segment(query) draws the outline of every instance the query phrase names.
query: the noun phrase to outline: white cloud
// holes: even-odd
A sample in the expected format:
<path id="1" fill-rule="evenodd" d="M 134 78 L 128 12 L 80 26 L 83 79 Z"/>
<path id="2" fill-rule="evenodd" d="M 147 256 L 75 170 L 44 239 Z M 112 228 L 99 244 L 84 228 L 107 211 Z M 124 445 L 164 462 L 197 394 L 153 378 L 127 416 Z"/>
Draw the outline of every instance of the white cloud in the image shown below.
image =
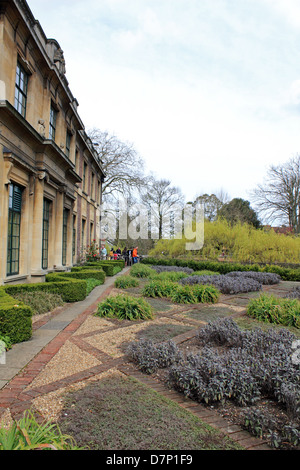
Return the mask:
<path id="1" fill-rule="evenodd" d="M 115 133 L 122 139 L 133 142 L 142 157 L 146 160 L 148 169 L 180 186 L 189 200 L 200 191 L 211 192 L 222 188 L 233 197 L 247 197 L 247 191 L 260 182 L 269 165 L 286 161 L 300 149 L 300 33 L 295 22 L 291 29 L 290 22 L 300 7 L 298 2 L 290 0 L 216 0 L 114 0 L 60 1 L 28 0 L 29 4 L 48 36 L 56 38 L 65 52 L 67 75 L 71 89 L 79 102 L 79 112 L 87 127 L 98 127 Z"/>
<path id="2" fill-rule="evenodd" d="M 300 5 L 298 0 L 263 0 L 273 8 L 278 11 L 279 14 L 291 25 L 296 28 L 300 26 Z"/>

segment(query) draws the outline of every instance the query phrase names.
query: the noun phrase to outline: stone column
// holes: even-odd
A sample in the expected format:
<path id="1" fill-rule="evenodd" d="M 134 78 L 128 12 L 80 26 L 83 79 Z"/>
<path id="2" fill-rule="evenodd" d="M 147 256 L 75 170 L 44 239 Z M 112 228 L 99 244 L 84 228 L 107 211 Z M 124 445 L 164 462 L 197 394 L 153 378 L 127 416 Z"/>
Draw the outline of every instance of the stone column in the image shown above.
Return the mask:
<path id="1" fill-rule="evenodd" d="M 57 191 L 56 199 L 55 204 L 55 229 L 54 252 L 54 265 L 56 268 L 62 268 L 62 243 L 63 223 L 63 219 L 64 197 L 64 193 Z"/>
<path id="2" fill-rule="evenodd" d="M 7 247 L 7 242 L 8 220 L 8 186 L 6 178 L 5 164 L 3 160 L 2 145 L 0 145 L 0 188 L 1 192 L 0 205 L 0 259 L 0 286 L 6 277 Z"/>
<path id="3" fill-rule="evenodd" d="M 69 212 L 68 219 L 67 238 L 67 259 L 66 257 L 67 266 L 72 266 L 73 264 L 73 257 L 72 253 L 73 245 L 73 203 Z"/>
<path id="4" fill-rule="evenodd" d="M 35 178 L 34 185 L 34 190 L 33 213 L 32 221 L 31 262 L 31 266 L 30 271 L 32 277 L 36 277 L 36 280 L 39 281 L 38 277 L 42 275 L 42 244 L 43 222 L 43 210 L 44 188 L 44 174 L 42 173 Z"/>

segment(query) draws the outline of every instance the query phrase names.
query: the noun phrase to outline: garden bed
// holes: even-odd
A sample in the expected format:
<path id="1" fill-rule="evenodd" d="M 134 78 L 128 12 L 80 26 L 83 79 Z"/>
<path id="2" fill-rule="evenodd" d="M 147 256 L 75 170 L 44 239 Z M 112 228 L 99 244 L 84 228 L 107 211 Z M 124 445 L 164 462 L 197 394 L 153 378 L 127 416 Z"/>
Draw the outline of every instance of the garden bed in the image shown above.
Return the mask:
<path id="1" fill-rule="evenodd" d="M 170 342 L 156 343 L 150 339 L 144 339 L 130 345 L 128 349 L 129 356 L 143 372 L 180 392 L 210 409 L 212 408 L 232 424 L 238 425 L 260 437 L 267 439 L 272 447 L 288 450 L 300 449 L 299 442 L 300 435 L 299 384 L 300 376 L 299 367 L 292 365 L 284 348 L 288 348 L 293 335 L 287 330 L 272 329 L 264 331 L 255 330 L 246 332 L 238 328 L 232 320 L 223 319 L 211 323 L 206 327 L 210 333 L 205 334 L 205 326 L 201 337 L 201 330 L 191 338 L 179 343 Z M 239 344 L 241 331 L 246 343 L 251 341 L 257 350 L 253 357 L 249 359 Z M 257 377 L 250 368 L 255 369 L 255 354 L 259 356 Z M 274 343 L 278 345 L 280 353 L 276 359 Z M 278 385 L 274 384 L 275 370 L 278 370 Z M 230 361 L 223 358 L 230 357 L 232 349 L 237 348 Z M 266 354 L 265 364 L 259 360 Z M 283 389 L 286 381 L 290 390 Z M 274 345 L 267 346 L 273 339 Z M 287 364 L 280 365 L 281 360 Z M 239 355 L 244 359 L 239 361 Z M 229 364 L 227 372 L 225 366 Z M 259 386 L 254 385 L 260 381 Z M 212 339 L 210 344 L 209 334 Z"/>

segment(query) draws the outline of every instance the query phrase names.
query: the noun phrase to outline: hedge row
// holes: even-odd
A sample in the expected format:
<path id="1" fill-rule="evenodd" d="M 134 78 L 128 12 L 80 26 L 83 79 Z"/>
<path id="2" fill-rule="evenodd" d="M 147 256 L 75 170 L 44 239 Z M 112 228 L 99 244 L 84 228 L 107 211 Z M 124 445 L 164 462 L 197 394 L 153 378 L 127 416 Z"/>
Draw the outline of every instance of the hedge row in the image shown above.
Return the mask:
<path id="1" fill-rule="evenodd" d="M 46 277 L 46 282 L 27 284 L 8 285 L 0 288 L 0 335 L 7 336 L 11 339 L 12 343 L 16 343 L 30 339 L 32 334 L 32 310 L 28 306 L 13 298 L 16 293 L 37 291 L 48 292 L 59 294 L 64 302 L 76 302 L 84 300 L 87 295 L 87 279 L 95 279 L 103 285 L 106 275 L 113 275 L 122 270 L 124 261 L 118 261 L 116 262 L 106 262 L 90 263 L 82 267 L 72 268 L 72 272 L 63 272 L 49 273 Z"/>
<path id="2" fill-rule="evenodd" d="M 4 288 L 0 288 L 0 336 L 7 336 L 13 344 L 29 340 L 32 335 L 32 311 L 30 307 L 15 299 L 5 292 Z"/>
<path id="3" fill-rule="evenodd" d="M 30 284 L 20 284 L 8 286 L 5 287 L 5 291 L 9 294 L 13 295 L 18 292 L 38 291 L 49 292 L 55 293 L 61 295 L 64 302 L 75 302 L 80 301 L 85 299 L 87 291 L 87 284 L 84 279 L 80 280 L 81 279 L 68 280 L 57 277 L 55 282 L 45 282 Z"/>
<path id="4" fill-rule="evenodd" d="M 101 270 L 91 269 L 80 269 L 77 271 L 72 268 L 71 272 L 50 273 L 46 275 L 46 282 L 62 282 L 68 280 L 78 280 L 78 279 L 82 280 L 91 278 L 96 279 L 102 282 L 102 285 L 105 281 L 105 272 Z"/>
<path id="5" fill-rule="evenodd" d="M 202 261 L 178 259 L 154 258 L 151 257 L 142 259 L 140 263 L 151 265 L 189 267 L 195 271 L 204 270 L 208 270 L 220 273 L 221 274 L 226 274 L 233 271 L 251 271 L 275 273 L 281 276 L 282 280 L 295 281 L 300 281 L 300 268 L 293 269 L 276 265 L 268 265 L 262 266 L 258 264 L 251 264 L 231 263 L 212 261 Z"/>
<path id="6" fill-rule="evenodd" d="M 118 261 L 103 261 L 86 263 L 83 267 L 84 268 L 100 268 L 104 271 L 107 276 L 113 276 L 122 271 L 123 267 L 124 267 L 124 263 L 122 260 Z M 73 267 L 72 270 L 74 269 Z"/>

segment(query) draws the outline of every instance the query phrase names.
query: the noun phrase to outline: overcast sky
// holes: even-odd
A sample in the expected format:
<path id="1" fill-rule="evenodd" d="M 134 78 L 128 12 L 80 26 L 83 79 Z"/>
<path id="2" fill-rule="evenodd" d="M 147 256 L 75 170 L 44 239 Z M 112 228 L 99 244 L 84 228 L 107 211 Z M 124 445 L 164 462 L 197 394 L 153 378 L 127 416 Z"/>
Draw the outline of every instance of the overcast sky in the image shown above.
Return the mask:
<path id="1" fill-rule="evenodd" d="M 240 197 L 251 201 L 249 191 L 262 182 L 270 165 L 284 163 L 300 152 L 300 0 L 41 0 L 27 0 L 32 13 L 39 21 L 47 37 L 57 39 L 64 53 L 70 89 L 79 102 L 78 110 L 87 130 L 94 127 L 110 132 L 125 141 L 131 142 L 146 163 L 146 171 L 155 173 L 157 177 L 170 179 L 173 185 L 180 187 L 188 202 L 200 194 L 217 192 L 222 189 L 232 198 Z"/>

